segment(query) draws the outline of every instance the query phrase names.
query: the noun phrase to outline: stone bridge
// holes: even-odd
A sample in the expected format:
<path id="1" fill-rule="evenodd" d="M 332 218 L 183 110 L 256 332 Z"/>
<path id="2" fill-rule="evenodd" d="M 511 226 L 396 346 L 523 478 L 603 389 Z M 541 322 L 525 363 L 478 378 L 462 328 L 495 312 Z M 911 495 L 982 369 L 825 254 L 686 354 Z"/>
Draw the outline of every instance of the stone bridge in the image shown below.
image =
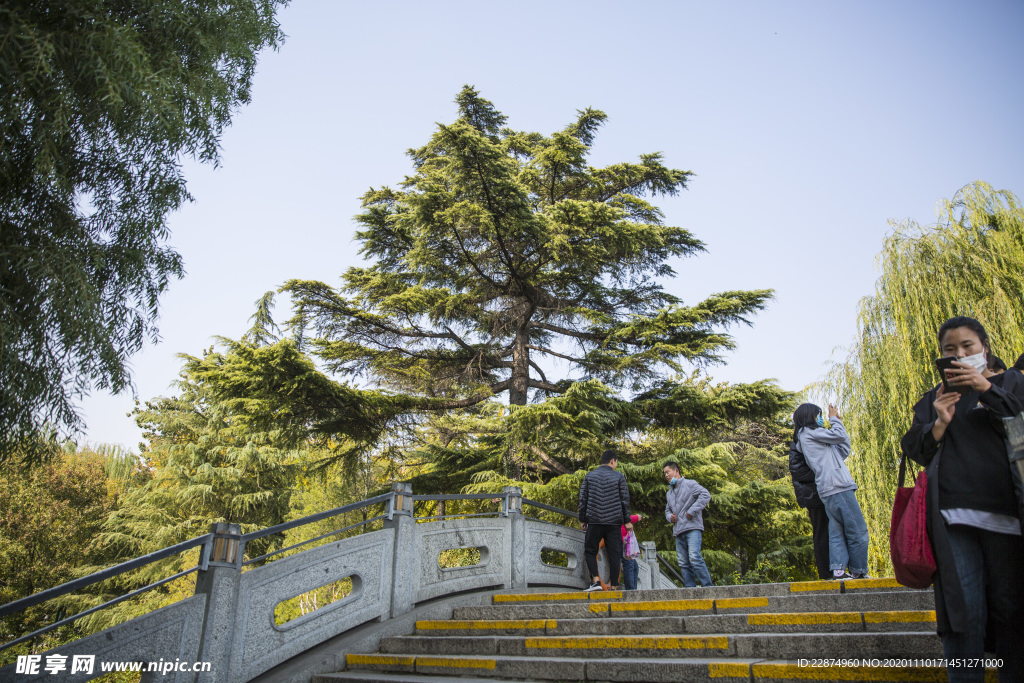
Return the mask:
<path id="1" fill-rule="evenodd" d="M 217 524 L 210 534 L 1 607 L 1 617 L 194 547 L 203 548 L 197 566 L 147 588 L 196 572 L 196 591 L 192 597 L 42 654 L 36 671 L 17 671 L 15 664 L 0 669 L 0 682 L 84 681 L 100 676 L 99 662 L 155 662 L 167 673 L 143 672 L 143 681 L 190 682 L 309 681 L 314 674 L 336 670 L 347 654 L 375 652 L 382 638 L 411 632 L 417 620 L 450 618 L 453 608 L 487 604 L 496 592 L 543 586 L 582 589 L 590 583 L 583 560 L 583 531 L 523 514 L 524 506 L 574 518 L 574 513 L 525 499 L 518 487 L 507 487 L 502 493 L 453 496 L 416 496 L 408 484 L 395 484 L 388 494 L 250 534 L 240 534 L 237 525 Z M 246 542 L 383 502 L 385 513 L 357 525 L 382 520 L 384 528 L 333 541 L 261 564 L 268 557 L 245 559 Z M 275 608 L 282 602 L 348 578 L 352 590 L 343 598 L 281 625 L 275 619 Z M 500 512 L 416 518 L 414 501 L 501 499 Z M 675 587 L 660 571 L 653 543 L 644 543 L 638 587 L 652 590 Z M 452 549 L 478 549 L 479 562 L 471 566 L 444 568 L 439 561 L 440 553 Z M 70 673 L 75 655 L 93 655 L 97 664 L 91 672 Z M 565 567 L 543 562 L 542 550 L 565 557 Z M 176 671 L 177 665 L 209 662 L 209 671 Z M 66 657 L 59 678 L 45 669 L 48 662 L 59 662 Z M 2 645 L 5 649 L 35 634 Z M 326 534 L 335 537 L 352 527 Z M 70 621 L 93 610 L 57 623 Z"/>

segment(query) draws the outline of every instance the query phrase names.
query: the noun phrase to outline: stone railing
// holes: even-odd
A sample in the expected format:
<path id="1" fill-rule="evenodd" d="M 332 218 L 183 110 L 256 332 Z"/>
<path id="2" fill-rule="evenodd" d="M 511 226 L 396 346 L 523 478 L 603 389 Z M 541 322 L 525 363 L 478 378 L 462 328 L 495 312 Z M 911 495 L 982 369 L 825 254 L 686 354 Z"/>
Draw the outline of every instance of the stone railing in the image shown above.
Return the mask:
<path id="1" fill-rule="evenodd" d="M 500 494 L 413 496 L 410 485 L 399 483 L 386 495 L 250 534 L 240 534 L 237 525 L 217 524 L 209 535 L 192 541 L 190 547 L 204 546 L 198 567 L 183 573 L 199 572 L 194 596 L 42 654 L 36 673 L 17 672 L 14 664 L 0 670 L 0 681 L 55 681 L 45 668 L 51 657 L 66 657 L 60 680 L 85 681 L 103 674 L 97 663 L 92 672 L 71 673 L 75 655 L 93 655 L 96 663 L 127 661 L 159 664 L 166 673 L 143 673 L 143 680 L 244 682 L 331 638 L 368 622 L 392 619 L 412 611 L 417 604 L 458 593 L 498 588 L 523 589 L 530 586 L 585 587 L 589 580 L 583 559 L 583 531 L 525 515 L 523 505 L 572 518 L 574 513 L 523 498 L 519 487 L 508 487 Z M 326 535 L 330 537 L 371 522 L 383 521 L 383 528 L 334 541 L 257 566 L 252 565 L 268 556 L 243 560 L 246 542 L 341 514 L 384 503 L 385 513 Z M 276 623 L 275 608 L 282 602 L 346 579 L 352 583 L 347 596 L 283 624 Z M 501 502 L 497 512 L 420 518 L 414 516 L 415 501 L 475 500 Z M 660 572 L 653 543 L 644 543 L 639 578 L 639 588 L 673 587 Z M 439 559 L 444 550 L 477 549 L 480 559 L 472 566 L 444 567 Z M 1 617 L 48 598 L 42 594 L 0 608 Z M 209 663 L 209 671 L 197 672 L 167 668 L 171 664 Z M 104 579 L 119 568 L 113 568 L 93 582 Z M 49 597 L 70 592 L 51 589 Z M 542 561 L 558 556 L 559 564 Z"/>

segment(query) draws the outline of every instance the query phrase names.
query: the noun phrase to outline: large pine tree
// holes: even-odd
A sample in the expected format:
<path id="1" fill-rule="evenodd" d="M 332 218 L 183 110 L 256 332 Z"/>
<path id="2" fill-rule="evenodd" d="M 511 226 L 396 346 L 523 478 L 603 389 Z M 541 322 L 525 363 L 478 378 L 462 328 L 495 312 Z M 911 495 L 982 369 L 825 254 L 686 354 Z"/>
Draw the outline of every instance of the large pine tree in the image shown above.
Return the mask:
<path id="1" fill-rule="evenodd" d="M 685 229 L 664 225 L 662 212 L 644 197 L 675 194 L 686 185 L 690 172 L 665 167 L 659 153 L 640 155 L 640 161 L 593 168 L 587 161 L 596 132 L 607 116 L 593 108 L 580 111 L 575 122 L 550 136 L 505 129 L 505 117 L 468 85 L 457 95 L 458 120 L 439 127 L 427 145 L 409 152 L 415 171 L 397 188 L 372 189 L 363 196 L 364 212 L 357 217 L 362 254 L 374 261 L 369 267 L 348 269 L 340 291 L 319 282 L 292 280 L 286 286 L 296 304 L 295 324 L 315 330 L 314 349 L 332 370 L 351 375 L 362 374 L 380 386 L 422 398 L 421 409 L 465 408 L 505 393 L 511 406 L 527 405 L 531 391 L 546 395 L 563 395 L 573 379 L 548 378 L 538 358 L 566 360 L 577 379 L 598 379 L 613 387 L 640 391 L 666 370 L 682 370 L 684 361 L 708 363 L 733 344 L 723 329 L 762 308 L 771 295 L 769 290 L 723 292 L 691 307 L 665 291 L 660 281 L 675 274 L 668 261 L 701 252 L 705 246 Z M 522 460 L 513 446 L 506 455 L 506 473 L 519 478 Z"/>

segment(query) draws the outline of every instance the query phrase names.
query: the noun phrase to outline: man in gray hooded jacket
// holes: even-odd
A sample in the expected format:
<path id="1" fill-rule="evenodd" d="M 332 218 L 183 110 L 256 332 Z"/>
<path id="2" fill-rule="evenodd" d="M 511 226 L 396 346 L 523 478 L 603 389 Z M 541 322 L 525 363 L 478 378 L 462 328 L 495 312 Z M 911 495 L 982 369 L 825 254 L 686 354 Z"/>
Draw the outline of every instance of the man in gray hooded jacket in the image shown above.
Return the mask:
<path id="1" fill-rule="evenodd" d="M 702 586 L 714 586 L 707 566 L 701 554 L 703 526 L 702 511 L 710 500 L 710 495 L 706 488 L 694 481 L 682 477 L 678 463 L 671 461 L 664 465 L 663 472 L 670 486 L 667 492 L 666 518 L 673 526 L 678 562 L 686 587 L 695 587 L 698 580 Z"/>

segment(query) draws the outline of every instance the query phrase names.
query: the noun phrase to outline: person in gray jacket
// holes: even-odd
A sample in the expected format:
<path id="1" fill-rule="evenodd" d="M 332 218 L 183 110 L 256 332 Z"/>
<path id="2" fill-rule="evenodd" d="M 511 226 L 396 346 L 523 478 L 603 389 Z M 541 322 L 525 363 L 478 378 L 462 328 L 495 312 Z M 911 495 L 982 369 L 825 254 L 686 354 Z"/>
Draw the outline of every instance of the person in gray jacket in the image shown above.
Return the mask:
<path id="1" fill-rule="evenodd" d="M 851 451 L 851 443 L 835 405 L 829 405 L 829 429 L 824 428 L 821 408 L 813 404 L 803 403 L 794 412 L 794 439 L 808 466 L 813 470 L 818 494 L 824 504 L 829 520 L 830 565 L 834 578 L 866 578 L 869 539 L 867 526 L 854 492 L 858 488 L 845 462 Z"/>
<path id="2" fill-rule="evenodd" d="M 669 461 L 663 467 L 663 472 L 669 484 L 665 514 L 667 520 L 673 524 L 673 534 L 675 538 L 677 559 L 686 587 L 695 587 L 698 580 L 702 586 L 710 586 L 714 585 L 705 562 L 701 554 L 702 535 L 704 530 L 702 511 L 710 500 L 710 494 L 705 488 L 696 482 L 682 477 L 677 461 Z"/>

